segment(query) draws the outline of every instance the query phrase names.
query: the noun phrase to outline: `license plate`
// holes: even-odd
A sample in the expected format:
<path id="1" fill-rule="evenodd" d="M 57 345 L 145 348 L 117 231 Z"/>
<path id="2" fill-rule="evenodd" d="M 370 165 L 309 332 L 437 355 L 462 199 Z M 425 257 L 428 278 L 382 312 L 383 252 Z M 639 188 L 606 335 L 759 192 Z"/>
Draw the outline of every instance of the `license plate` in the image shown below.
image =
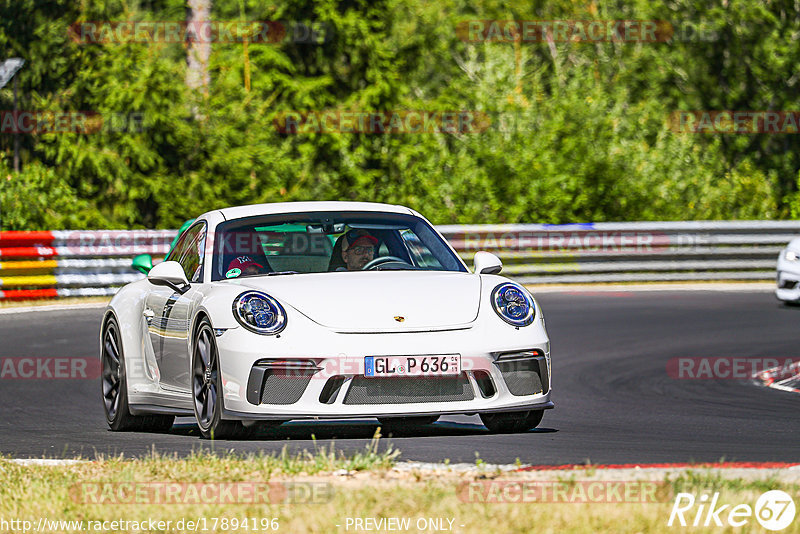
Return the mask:
<path id="1" fill-rule="evenodd" d="M 458 376 L 461 371 L 460 355 L 427 355 L 423 356 L 365 356 L 365 377 L 429 376 Z"/>

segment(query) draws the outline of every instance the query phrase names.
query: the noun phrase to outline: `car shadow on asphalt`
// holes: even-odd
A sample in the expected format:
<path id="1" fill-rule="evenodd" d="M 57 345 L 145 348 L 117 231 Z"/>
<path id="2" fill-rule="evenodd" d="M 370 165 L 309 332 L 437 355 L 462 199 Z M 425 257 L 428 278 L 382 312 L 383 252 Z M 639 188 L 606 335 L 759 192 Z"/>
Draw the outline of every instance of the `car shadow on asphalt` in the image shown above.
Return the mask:
<path id="1" fill-rule="evenodd" d="M 372 439 L 380 426 L 381 437 L 437 437 L 483 435 L 491 435 L 482 424 L 442 421 L 426 425 L 401 428 L 386 428 L 376 422 L 360 421 L 338 421 L 334 423 L 315 421 L 291 421 L 274 428 L 260 428 L 242 441 L 286 441 L 342 439 Z M 173 435 L 196 436 L 200 435 L 197 425 L 193 423 L 176 423 L 168 433 Z M 557 429 L 542 427 L 524 432 L 533 434 L 556 433 Z"/>

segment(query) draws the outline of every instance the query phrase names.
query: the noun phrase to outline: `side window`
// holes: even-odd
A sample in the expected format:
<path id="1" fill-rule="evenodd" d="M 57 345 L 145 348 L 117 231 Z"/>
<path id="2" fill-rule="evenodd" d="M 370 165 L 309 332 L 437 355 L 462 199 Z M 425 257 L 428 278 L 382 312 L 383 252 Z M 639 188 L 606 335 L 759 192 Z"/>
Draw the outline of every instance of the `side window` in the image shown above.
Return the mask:
<path id="1" fill-rule="evenodd" d="M 206 232 L 206 227 L 205 223 L 200 223 L 192 227 L 183 234 L 175 247 L 166 259 L 167 260 L 179 262 L 183 268 L 185 274 L 190 282 L 199 282 L 202 280 L 204 252 Z"/>

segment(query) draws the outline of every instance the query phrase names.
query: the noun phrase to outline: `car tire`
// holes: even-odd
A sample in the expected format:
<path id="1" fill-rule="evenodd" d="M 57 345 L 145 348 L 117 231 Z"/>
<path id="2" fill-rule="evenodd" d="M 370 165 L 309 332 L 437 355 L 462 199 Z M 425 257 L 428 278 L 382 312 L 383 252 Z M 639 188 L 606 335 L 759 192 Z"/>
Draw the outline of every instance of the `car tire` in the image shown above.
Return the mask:
<path id="1" fill-rule="evenodd" d="M 106 421 L 112 431 L 132 431 L 163 432 L 169 430 L 174 422 L 174 416 L 157 414 L 136 416 L 131 414 L 128 402 L 127 378 L 124 354 L 120 338 L 118 325 L 114 318 L 110 318 L 105 324 L 102 337 L 101 358 L 102 371 L 101 382 Z"/>
<path id="2" fill-rule="evenodd" d="M 515 433 L 524 432 L 534 428 L 539 425 L 543 417 L 544 410 L 534 410 L 526 412 L 481 413 L 480 418 L 489 431 L 493 433 Z"/>
<path id="3" fill-rule="evenodd" d="M 404 417 L 379 417 L 378 419 L 381 425 L 387 429 L 391 429 L 414 428 L 432 424 L 438 420 L 440 416 L 408 416 Z"/>
<path id="4" fill-rule="evenodd" d="M 203 438 L 215 440 L 224 439 L 239 439 L 249 437 L 254 430 L 254 426 L 244 426 L 241 421 L 223 420 L 221 416 L 223 409 L 222 378 L 219 369 L 219 356 L 216 345 L 214 332 L 208 319 L 204 318 L 200 323 L 195 334 L 192 355 L 192 387 L 194 412 L 199 429 Z"/>

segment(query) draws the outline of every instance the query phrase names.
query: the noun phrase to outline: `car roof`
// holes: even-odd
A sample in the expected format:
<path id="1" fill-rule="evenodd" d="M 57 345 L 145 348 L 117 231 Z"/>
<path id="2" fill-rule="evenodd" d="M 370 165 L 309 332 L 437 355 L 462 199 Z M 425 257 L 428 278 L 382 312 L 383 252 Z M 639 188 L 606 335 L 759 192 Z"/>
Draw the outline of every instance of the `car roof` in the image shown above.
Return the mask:
<path id="1" fill-rule="evenodd" d="M 224 208 L 217 211 L 227 220 L 260 215 L 325 211 L 359 211 L 415 214 L 412 210 L 403 206 L 379 203 L 340 201 L 309 201 L 305 202 L 291 202 L 269 203 Z"/>

